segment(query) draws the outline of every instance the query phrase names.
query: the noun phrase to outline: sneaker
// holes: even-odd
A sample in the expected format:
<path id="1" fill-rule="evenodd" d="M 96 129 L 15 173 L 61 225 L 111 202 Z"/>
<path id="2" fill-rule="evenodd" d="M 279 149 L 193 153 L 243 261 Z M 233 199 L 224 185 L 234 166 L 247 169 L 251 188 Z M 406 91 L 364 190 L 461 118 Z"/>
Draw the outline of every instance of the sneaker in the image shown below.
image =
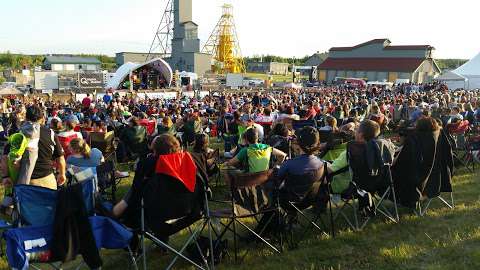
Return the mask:
<path id="1" fill-rule="evenodd" d="M 116 177 L 119 178 L 124 178 L 129 177 L 129 172 L 124 172 L 116 171 L 115 174 Z"/>

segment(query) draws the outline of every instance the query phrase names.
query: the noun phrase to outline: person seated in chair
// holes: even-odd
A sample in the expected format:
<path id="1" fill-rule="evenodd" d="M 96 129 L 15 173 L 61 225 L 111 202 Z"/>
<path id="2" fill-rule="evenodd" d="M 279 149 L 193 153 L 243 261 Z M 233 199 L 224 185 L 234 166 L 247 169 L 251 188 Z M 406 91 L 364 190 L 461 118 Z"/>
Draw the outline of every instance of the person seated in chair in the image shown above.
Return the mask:
<path id="1" fill-rule="evenodd" d="M 290 133 L 288 129 L 285 124 L 281 123 L 277 123 L 274 127 L 271 134 L 268 138 L 267 140 L 267 144 L 281 151 L 286 153 L 290 153 Z"/>
<path id="2" fill-rule="evenodd" d="M 351 181 L 348 187 L 341 193 L 342 197 L 347 198 L 355 196 L 362 200 L 362 204 L 367 204 L 367 211 L 372 210 L 371 206 L 370 192 L 376 192 L 376 183 L 368 180 L 377 177 L 383 165 L 379 163 L 384 162 L 392 164 L 395 151 L 395 146 L 389 141 L 377 138 L 380 134 L 380 127 L 377 122 L 370 120 L 364 120 L 360 124 L 355 133 L 355 139 L 351 144 L 361 145 L 366 153 L 361 153 L 362 160 L 356 160 L 352 163 L 351 156 L 347 153 L 349 147 L 343 152 L 331 163 L 326 166 L 329 174 L 337 172 L 345 168 L 350 167 L 353 172 Z M 346 181 L 342 178 L 334 181 Z M 340 183 L 338 186 L 342 186 Z"/>
<path id="3" fill-rule="evenodd" d="M 137 117 L 131 117 L 128 122 L 129 123 L 129 127 L 123 130 L 122 134 L 120 135 L 120 139 L 124 147 L 128 150 L 126 155 L 130 155 L 130 158 L 133 158 L 132 153 L 142 157 L 147 151 L 147 132 L 145 127 L 141 126 Z"/>
<path id="4" fill-rule="evenodd" d="M 200 162 L 205 163 L 205 167 L 207 168 L 207 173 L 209 177 L 217 173 L 219 169 L 214 155 L 216 151 L 209 147 L 209 139 L 208 135 L 204 133 L 199 134 L 195 135 L 195 141 L 192 154 L 194 158 L 197 158 L 201 160 Z"/>
<path id="5" fill-rule="evenodd" d="M 270 162 L 272 154 L 276 159 L 279 164 L 280 164 L 284 161 L 286 157 L 285 153 L 277 149 L 264 144 L 258 143 L 258 131 L 254 128 L 250 128 L 245 132 L 244 137 L 246 142 L 248 146 L 241 149 L 237 155 L 233 158 L 225 163 L 228 166 L 242 166 L 246 172 L 251 173 L 255 173 L 265 171 L 270 168 Z"/>
<path id="6" fill-rule="evenodd" d="M 68 165 L 72 165 L 78 167 L 95 167 L 100 165 L 104 160 L 103 154 L 99 149 L 95 148 L 91 148 L 83 139 L 79 138 L 71 139 L 69 146 L 71 154 L 66 161 Z"/>
<path id="7" fill-rule="evenodd" d="M 319 132 L 313 127 L 307 126 L 297 132 L 297 140 L 301 151 L 301 155 L 282 164 L 277 174 L 278 179 L 284 179 L 285 181 L 280 190 L 283 195 L 280 200 L 285 199 L 296 202 L 302 200 L 314 183 L 322 179 L 324 174 L 324 162 L 315 155 L 320 148 L 320 141 Z"/>
<path id="8" fill-rule="evenodd" d="M 123 222 L 128 226 L 136 228 L 140 225 L 141 201 L 144 200 L 145 216 L 146 225 L 164 242 L 168 242 L 168 236 L 177 232 L 180 227 L 199 217 L 202 206 L 199 199 L 204 197 L 200 193 L 202 186 L 197 179 L 201 178 L 208 184 L 208 176 L 204 175 L 205 169 L 202 164 L 196 163 L 194 158 L 187 152 L 183 152 L 179 142 L 173 135 L 165 134 L 156 137 L 152 143 L 153 153 L 140 163 L 137 168 L 132 186 L 125 196 L 113 209 L 113 216 L 122 218 Z M 175 221 L 169 224 L 169 220 L 180 220 L 180 225 Z"/>

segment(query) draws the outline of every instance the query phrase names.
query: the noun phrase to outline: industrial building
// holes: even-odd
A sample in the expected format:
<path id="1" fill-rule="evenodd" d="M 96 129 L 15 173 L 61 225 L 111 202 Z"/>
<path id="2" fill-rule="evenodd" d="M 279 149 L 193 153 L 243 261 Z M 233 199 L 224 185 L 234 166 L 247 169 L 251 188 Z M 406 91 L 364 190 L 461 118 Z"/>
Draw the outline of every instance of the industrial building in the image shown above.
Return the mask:
<path id="1" fill-rule="evenodd" d="M 394 82 L 398 79 L 403 79 L 415 83 L 421 83 L 430 81 L 436 77 L 441 71 L 432 56 L 435 47 L 428 45 L 407 45 L 397 46 L 391 45 L 391 41 L 387 39 L 376 39 L 351 47 L 334 47 L 330 49 L 328 58 L 318 66 L 318 80 L 330 83 L 337 77 L 358 78 L 363 78 L 369 81 L 383 81 Z"/>
<path id="2" fill-rule="evenodd" d="M 212 56 L 204 53 L 200 53 L 200 41 L 198 37 L 198 25 L 192 21 L 192 0 L 174 0 L 174 21 L 172 47 L 171 57 L 165 59 L 170 65 L 173 70 L 192 72 L 196 73 L 202 77 L 211 68 L 211 62 Z"/>
<path id="3" fill-rule="evenodd" d="M 92 72 L 96 72 L 101 71 L 101 62 L 97 58 L 91 57 L 83 57 L 63 55 L 50 55 L 46 56 L 43 62 L 43 69 L 48 70 L 55 71 L 61 73 L 72 73 L 82 71 Z"/>
<path id="4" fill-rule="evenodd" d="M 148 59 L 157 58 L 161 58 L 163 54 L 159 53 L 150 53 L 150 56 L 148 53 L 132 52 L 118 52 L 120 53 L 116 53 L 115 60 L 116 63 L 118 67 L 128 62 L 137 63 L 143 63 L 147 61 Z"/>
<path id="5" fill-rule="evenodd" d="M 289 65 L 288 63 L 270 62 L 251 62 L 247 64 L 247 72 L 257 73 L 261 73 L 277 75 L 285 75 L 288 73 Z"/>
<path id="6" fill-rule="evenodd" d="M 306 66 L 318 66 L 327 58 L 328 54 L 324 53 L 321 53 L 317 51 L 316 53 L 312 55 L 307 59 L 303 65 Z"/>

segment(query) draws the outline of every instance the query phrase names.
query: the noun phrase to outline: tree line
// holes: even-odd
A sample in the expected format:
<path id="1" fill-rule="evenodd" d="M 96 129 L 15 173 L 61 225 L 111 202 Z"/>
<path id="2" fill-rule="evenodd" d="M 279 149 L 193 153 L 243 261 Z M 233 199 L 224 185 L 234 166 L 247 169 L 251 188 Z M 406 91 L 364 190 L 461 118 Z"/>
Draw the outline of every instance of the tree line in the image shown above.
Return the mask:
<path id="1" fill-rule="evenodd" d="M 45 55 L 33 55 L 17 54 L 13 54 L 8 51 L 4 53 L 0 53 L 0 71 L 6 69 L 20 70 L 24 68 L 32 69 L 36 66 L 41 66 L 45 58 Z M 88 57 L 93 57 L 97 59 L 102 62 L 102 68 L 107 69 L 112 69 L 116 67 L 115 61 L 115 57 L 111 57 L 106 55 L 86 54 L 76 54 L 71 56 Z"/>
<path id="2" fill-rule="evenodd" d="M 8 52 L 0 53 L 0 71 L 7 69 L 21 70 L 22 68 L 32 69 L 36 66 L 41 66 L 45 57 L 44 55 L 36 55 L 14 54 Z M 311 56 L 305 56 L 300 58 L 276 56 L 277 55 L 255 55 L 243 58 L 246 64 L 253 62 L 275 62 L 295 64 L 300 66 L 305 64 L 306 60 Z M 72 56 L 89 57 L 94 57 L 101 61 L 103 69 L 112 70 L 116 68 L 115 57 L 105 55 L 89 54 L 77 54 Z M 462 59 L 435 59 L 441 69 L 454 69 L 465 63 L 468 60 Z M 320 56 L 325 59 L 328 55 L 328 53 L 321 53 Z"/>

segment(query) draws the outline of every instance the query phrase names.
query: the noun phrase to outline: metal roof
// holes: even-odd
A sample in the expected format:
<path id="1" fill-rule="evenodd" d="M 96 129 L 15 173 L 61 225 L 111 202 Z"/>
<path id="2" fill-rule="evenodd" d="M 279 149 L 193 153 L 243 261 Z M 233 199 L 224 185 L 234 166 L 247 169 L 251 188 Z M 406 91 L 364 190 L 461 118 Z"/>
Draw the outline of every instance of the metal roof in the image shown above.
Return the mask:
<path id="1" fill-rule="evenodd" d="M 322 63 L 318 67 L 318 69 L 323 70 L 341 70 L 364 71 L 380 71 L 403 72 L 414 72 L 427 58 L 333 58 L 329 57 Z"/>
<path id="2" fill-rule="evenodd" d="M 101 60 L 100 62 L 97 58 L 92 57 L 88 57 L 70 56 L 46 56 L 44 62 L 48 62 L 50 64 L 101 64 Z"/>

